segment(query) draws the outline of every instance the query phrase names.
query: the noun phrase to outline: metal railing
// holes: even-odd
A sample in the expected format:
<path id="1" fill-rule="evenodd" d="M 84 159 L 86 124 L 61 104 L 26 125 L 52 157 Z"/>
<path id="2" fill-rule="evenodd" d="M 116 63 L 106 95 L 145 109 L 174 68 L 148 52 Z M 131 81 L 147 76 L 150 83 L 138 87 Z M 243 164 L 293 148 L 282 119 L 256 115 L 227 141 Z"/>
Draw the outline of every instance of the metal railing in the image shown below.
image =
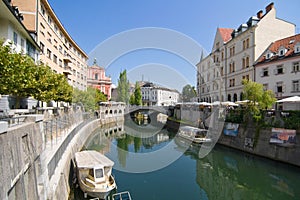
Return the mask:
<path id="1" fill-rule="evenodd" d="M 57 138 L 61 136 L 59 135 L 63 132 L 64 133 L 70 130 L 69 128 L 73 126 L 73 125 L 77 125 L 71 132 L 65 133 L 67 134 L 66 136 L 56 151 L 54 155 L 50 161 L 47 166 L 48 170 L 48 176 L 50 180 L 51 178 L 54 173 L 59 161 L 61 158 L 67 147 L 73 138 L 82 127 L 83 127 L 91 121 L 95 119 L 95 117 L 89 113 L 82 113 L 80 117 L 78 114 L 74 115 L 66 116 L 59 117 L 55 119 L 49 120 L 47 122 L 43 122 L 47 124 L 47 125 L 43 124 L 46 126 L 45 133 L 45 138 L 51 139 L 51 144 L 57 143 Z M 52 149 L 52 144 L 51 147 Z"/>

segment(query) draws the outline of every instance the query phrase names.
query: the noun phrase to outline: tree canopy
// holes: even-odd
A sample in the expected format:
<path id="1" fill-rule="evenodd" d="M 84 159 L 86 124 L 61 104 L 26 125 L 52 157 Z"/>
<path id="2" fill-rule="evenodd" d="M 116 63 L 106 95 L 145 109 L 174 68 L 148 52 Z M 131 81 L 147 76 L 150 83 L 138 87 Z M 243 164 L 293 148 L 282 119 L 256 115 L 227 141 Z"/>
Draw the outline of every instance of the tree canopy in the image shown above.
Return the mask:
<path id="1" fill-rule="evenodd" d="M 182 90 L 182 98 L 184 102 L 188 102 L 193 98 L 197 96 L 197 94 L 195 88 L 189 84 L 188 84 L 184 86 Z"/>
<path id="2" fill-rule="evenodd" d="M 244 100 L 249 100 L 247 104 L 246 105 L 246 109 L 254 116 L 260 116 L 260 110 L 265 109 L 271 108 L 274 103 L 275 103 L 276 99 L 274 94 L 273 91 L 269 90 L 264 90 L 263 85 L 259 83 L 251 81 L 251 80 L 244 79 L 242 83 L 243 83 L 244 87 L 243 88 L 243 96 Z"/>
<path id="3" fill-rule="evenodd" d="M 95 88 L 89 87 L 88 86 L 87 91 L 82 91 L 76 88 L 73 92 L 73 97 L 72 102 L 75 103 L 79 104 L 84 107 L 85 111 L 94 110 L 98 109 L 99 105 L 98 103 L 100 102 L 107 101 L 107 97 L 99 90 Z"/>
<path id="4" fill-rule="evenodd" d="M 130 99 L 129 92 L 129 82 L 127 78 L 127 73 L 125 69 L 124 71 L 120 73 L 118 81 L 117 91 L 118 93 L 117 101 L 123 102 L 127 104 L 129 103 L 129 97 Z"/>
<path id="5" fill-rule="evenodd" d="M 140 85 L 139 86 L 138 82 L 136 82 L 135 87 L 134 93 L 130 96 L 130 104 L 133 105 L 142 105 L 142 97 Z"/>
<path id="6" fill-rule="evenodd" d="M 16 109 L 19 107 L 19 102 L 21 98 L 33 97 L 37 100 L 41 101 L 50 102 L 51 100 L 60 101 L 70 102 L 72 97 L 72 87 L 69 85 L 65 76 L 61 74 L 57 74 L 52 71 L 49 67 L 42 64 L 36 64 L 33 59 L 28 56 L 23 54 L 22 52 L 18 53 L 15 52 L 11 45 L 4 45 L 3 41 L 0 41 L 0 94 L 11 95 L 16 97 L 17 101 Z"/>

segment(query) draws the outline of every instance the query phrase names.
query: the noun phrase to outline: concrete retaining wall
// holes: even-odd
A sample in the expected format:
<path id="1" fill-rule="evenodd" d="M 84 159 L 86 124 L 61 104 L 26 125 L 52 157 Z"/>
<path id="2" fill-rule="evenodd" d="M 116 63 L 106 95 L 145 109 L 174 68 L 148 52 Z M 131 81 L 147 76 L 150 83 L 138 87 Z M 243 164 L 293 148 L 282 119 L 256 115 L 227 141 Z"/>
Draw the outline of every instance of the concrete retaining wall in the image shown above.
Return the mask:
<path id="1" fill-rule="evenodd" d="M 47 199 L 51 199 L 60 200 L 67 199 L 69 198 L 70 188 L 71 187 L 69 177 L 72 160 L 76 152 L 80 151 L 91 133 L 100 126 L 107 123 L 114 123 L 119 120 L 124 120 L 124 117 L 111 117 L 113 118 L 99 119 L 95 120 L 89 123 L 81 129 L 80 129 L 67 148 L 58 164 L 57 169 L 56 167 L 55 173 L 52 177 L 49 184 L 51 188 L 47 195 Z"/>
<path id="2" fill-rule="evenodd" d="M 3 124 L 6 127 L 6 131 L 1 129 L 0 138 L 0 185 L 1 183 L 0 192 L 0 199 L 39 199 L 38 194 L 38 182 L 37 178 L 40 170 L 40 155 L 43 149 L 43 137 L 41 133 L 43 133 L 43 127 L 42 123 L 43 117 L 39 115 L 33 115 L 27 118 L 23 124 L 8 128 L 6 122 L 1 122 L 1 128 Z"/>
<path id="3" fill-rule="evenodd" d="M 269 158 L 275 160 L 295 165 L 300 167 L 300 133 L 298 129 L 297 133 L 297 137 L 296 135 L 297 140 L 296 145 L 292 147 L 284 147 L 269 143 L 271 134 L 271 128 L 267 129 L 261 129 L 257 134 L 256 127 L 247 125 L 249 127 L 240 126 L 239 131 L 237 136 L 227 136 L 222 133 L 220 139 L 219 137 L 218 143 L 233 148 L 237 149 L 257 155 Z"/>

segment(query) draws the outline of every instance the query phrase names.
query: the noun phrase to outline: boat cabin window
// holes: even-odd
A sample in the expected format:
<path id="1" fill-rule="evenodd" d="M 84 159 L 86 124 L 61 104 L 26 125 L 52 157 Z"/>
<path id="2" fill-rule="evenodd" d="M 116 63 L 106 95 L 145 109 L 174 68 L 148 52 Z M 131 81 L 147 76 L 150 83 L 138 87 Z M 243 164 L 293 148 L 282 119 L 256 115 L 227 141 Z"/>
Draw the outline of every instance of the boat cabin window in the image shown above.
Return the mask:
<path id="1" fill-rule="evenodd" d="M 202 131 L 197 131 L 195 135 L 195 137 L 202 138 L 206 137 L 206 132 Z"/>
<path id="2" fill-rule="evenodd" d="M 95 178 L 102 178 L 103 176 L 103 169 L 99 168 L 101 169 L 95 169 Z"/>
<path id="3" fill-rule="evenodd" d="M 98 182 L 104 181 L 105 180 L 104 173 L 102 168 L 95 168 L 97 169 L 93 168 L 95 169 L 90 169 L 89 172 L 89 177 L 93 179 L 93 181 Z"/>

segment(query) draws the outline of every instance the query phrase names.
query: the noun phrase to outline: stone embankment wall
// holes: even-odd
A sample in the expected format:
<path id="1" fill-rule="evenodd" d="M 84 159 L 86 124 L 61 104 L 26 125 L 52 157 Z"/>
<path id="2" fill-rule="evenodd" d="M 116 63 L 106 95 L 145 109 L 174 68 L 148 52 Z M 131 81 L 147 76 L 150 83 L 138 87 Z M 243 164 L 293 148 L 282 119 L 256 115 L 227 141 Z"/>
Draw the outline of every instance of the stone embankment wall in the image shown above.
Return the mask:
<path id="1" fill-rule="evenodd" d="M 48 192 L 47 199 L 53 199 L 57 200 L 68 199 L 70 191 L 71 185 L 69 178 L 70 178 L 70 171 L 73 159 L 76 152 L 80 151 L 91 133 L 96 129 L 102 125 L 110 123 L 116 123 L 119 121 L 125 120 L 123 116 L 118 117 L 108 117 L 104 119 L 99 119 L 92 121 L 85 126 L 79 130 L 70 143 L 60 160 L 54 174 L 51 179 L 49 185 L 52 186 L 52 190 Z"/>
<path id="2" fill-rule="evenodd" d="M 295 165 L 300 167 L 300 134 L 299 129 L 296 134 L 297 140 L 295 146 L 285 147 L 269 143 L 270 139 L 272 133 L 271 128 L 258 130 L 253 125 L 249 125 L 246 127 L 240 124 L 239 129 L 238 136 L 227 136 L 222 133 L 220 139 L 219 137 L 218 143 L 226 146 L 244 151 L 253 154 L 269 158 L 275 160 Z"/>
<path id="3" fill-rule="evenodd" d="M 0 199 L 39 199 L 38 192 L 38 182 L 37 178 L 39 174 L 40 166 L 40 155 L 43 149 L 43 129 L 43 115 L 34 115 L 26 117 L 24 122 L 20 125 L 16 125 L 9 128 L 7 122 L 0 121 L 0 130 L 0 185 L 1 183 L 0 192 Z"/>

